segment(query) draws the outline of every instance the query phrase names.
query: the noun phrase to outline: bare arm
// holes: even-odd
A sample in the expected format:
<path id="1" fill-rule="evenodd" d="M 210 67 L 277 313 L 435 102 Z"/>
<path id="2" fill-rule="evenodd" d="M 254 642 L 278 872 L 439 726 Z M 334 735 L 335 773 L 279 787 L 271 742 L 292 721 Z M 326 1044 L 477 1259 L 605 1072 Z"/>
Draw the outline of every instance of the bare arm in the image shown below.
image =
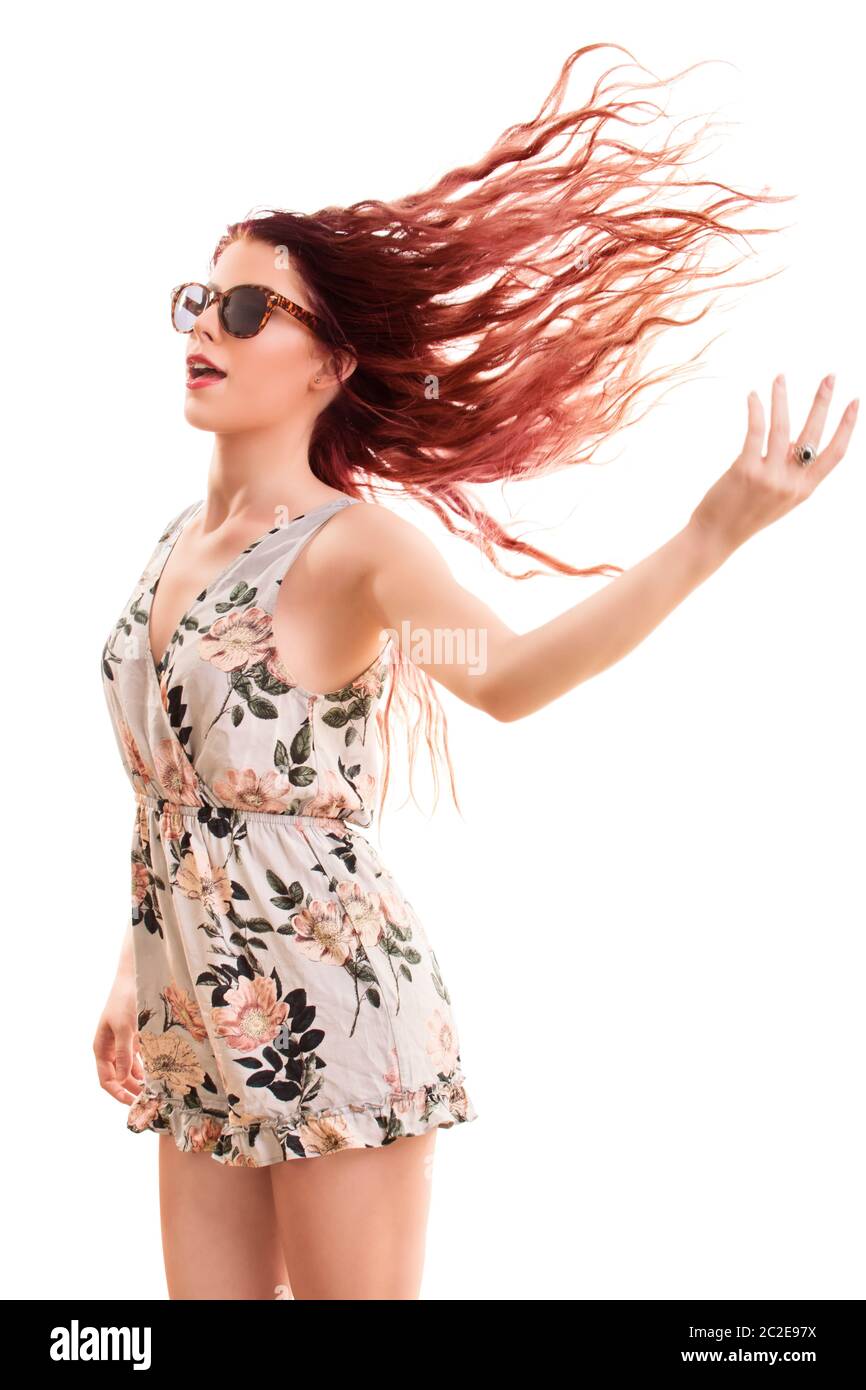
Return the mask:
<path id="1" fill-rule="evenodd" d="M 132 924 L 130 920 L 123 939 L 117 970 L 116 974 L 134 978 L 134 956 L 133 951 Z"/>
<path id="2" fill-rule="evenodd" d="M 489 713 L 504 721 L 520 719 L 549 703 L 576 686 L 612 666 L 636 647 L 685 597 L 725 561 L 729 552 L 696 524 L 690 523 L 652 554 L 582 602 L 547 623 L 513 640 L 503 652 L 487 692 Z"/>
<path id="3" fill-rule="evenodd" d="M 435 546 L 415 528 L 389 513 L 380 526 L 379 558 L 370 583 L 382 629 L 394 629 L 418 666 L 462 699 L 503 722 L 524 718 L 621 659 L 647 636 L 699 583 L 723 562 L 728 552 L 698 525 L 692 522 L 657 551 L 586 599 L 545 624 L 524 634 L 513 633 L 487 605 L 456 582 Z"/>
<path id="4" fill-rule="evenodd" d="M 93 1042 L 93 1048 L 100 1085 L 113 1097 L 128 1106 L 138 1095 L 144 1083 L 144 1074 L 141 1059 L 136 1047 L 136 990 L 131 920 L 125 932 L 115 977 L 106 1005 L 99 1020 Z"/>
<path id="5" fill-rule="evenodd" d="M 745 540 L 801 503 L 844 455 L 857 414 L 850 404 L 827 448 L 806 468 L 790 455 L 786 386 L 779 378 L 774 382 L 772 416 L 767 452 L 763 456 L 764 416 L 758 396 L 750 394 L 748 427 L 743 452 L 704 498 L 687 523 L 672 539 L 603 589 L 542 626 L 522 635 L 515 634 L 487 605 L 456 582 L 435 546 L 415 527 L 383 509 L 370 508 L 361 545 L 374 557 L 367 570 L 365 590 L 371 619 L 396 632 L 408 653 L 424 671 L 467 702 L 505 722 L 523 718 L 615 663 L 632 650 Z M 823 382 L 798 441 L 818 445 L 833 389 Z"/>

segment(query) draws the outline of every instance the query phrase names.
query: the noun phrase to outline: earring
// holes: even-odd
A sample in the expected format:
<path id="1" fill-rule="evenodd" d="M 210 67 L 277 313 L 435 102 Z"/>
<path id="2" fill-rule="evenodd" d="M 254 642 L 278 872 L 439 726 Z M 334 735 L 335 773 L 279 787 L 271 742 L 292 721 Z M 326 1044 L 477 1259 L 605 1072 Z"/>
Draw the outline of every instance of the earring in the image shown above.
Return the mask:
<path id="1" fill-rule="evenodd" d="M 315 377 L 315 381 L 318 382 L 319 382 L 320 378 L 318 375 Z"/>

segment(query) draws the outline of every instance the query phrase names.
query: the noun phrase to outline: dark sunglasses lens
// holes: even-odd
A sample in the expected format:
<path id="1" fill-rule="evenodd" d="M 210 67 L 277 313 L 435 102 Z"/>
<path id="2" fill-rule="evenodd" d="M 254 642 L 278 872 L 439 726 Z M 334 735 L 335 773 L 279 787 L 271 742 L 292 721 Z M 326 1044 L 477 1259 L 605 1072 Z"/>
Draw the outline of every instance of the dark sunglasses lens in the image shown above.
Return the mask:
<path id="1" fill-rule="evenodd" d="M 224 326 L 229 333 L 239 336 L 252 336 L 259 330 L 267 307 L 267 295 L 254 287 L 242 286 L 227 292 L 223 300 L 223 318 Z"/>
<path id="2" fill-rule="evenodd" d="M 189 332 L 204 306 L 207 296 L 206 288 L 199 284 L 188 284 L 182 288 L 176 300 L 173 317 L 174 327 L 181 332 Z"/>

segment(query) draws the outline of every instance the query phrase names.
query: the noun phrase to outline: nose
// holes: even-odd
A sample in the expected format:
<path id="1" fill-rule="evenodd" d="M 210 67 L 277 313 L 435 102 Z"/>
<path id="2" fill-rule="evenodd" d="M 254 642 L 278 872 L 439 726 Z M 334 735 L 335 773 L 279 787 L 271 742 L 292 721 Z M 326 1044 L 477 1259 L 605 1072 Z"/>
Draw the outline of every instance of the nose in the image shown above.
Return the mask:
<path id="1" fill-rule="evenodd" d="M 220 333 L 221 327 L 219 320 L 218 305 L 218 299 L 211 294 L 207 306 L 196 318 L 193 327 L 193 332 L 203 333 L 212 339 Z"/>
<path id="2" fill-rule="evenodd" d="M 196 318 L 193 325 L 193 336 L 198 337 L 205 336 L 212 340 L 220 331 L 217 302 L 212 302 Z"/>

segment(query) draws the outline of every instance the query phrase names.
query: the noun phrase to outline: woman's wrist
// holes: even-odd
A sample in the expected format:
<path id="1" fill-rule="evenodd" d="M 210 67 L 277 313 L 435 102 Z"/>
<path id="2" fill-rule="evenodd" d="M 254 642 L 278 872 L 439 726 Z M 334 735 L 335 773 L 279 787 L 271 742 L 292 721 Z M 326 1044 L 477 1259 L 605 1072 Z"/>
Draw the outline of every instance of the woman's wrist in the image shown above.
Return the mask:
<path id="1" fill-rule="evenodd" d="M 132 937 L 132 927 L 131 922 L 125 933 L 118 964 L 117 977 L 130 979 L 134 978 L 135 969 L 134 962 L 134 953 Z"/>
<path id="2" fill-rule="evenodd" d="M 694 513 L 682 531 L 694 548 L 698 562 L 709 574 L 721 566 L 734 552 L 738 547 L 731 539 L 717 528 L 702 521 Z"/>

